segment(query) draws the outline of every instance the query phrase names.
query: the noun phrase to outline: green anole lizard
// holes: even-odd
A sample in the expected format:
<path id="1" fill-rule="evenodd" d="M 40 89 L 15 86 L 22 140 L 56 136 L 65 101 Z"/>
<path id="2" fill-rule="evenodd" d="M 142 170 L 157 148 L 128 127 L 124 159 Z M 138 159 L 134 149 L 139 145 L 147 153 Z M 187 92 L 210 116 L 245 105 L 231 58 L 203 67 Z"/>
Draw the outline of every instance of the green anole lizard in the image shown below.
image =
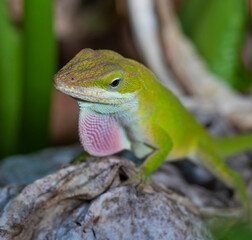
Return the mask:
<path id="1" fill-rule="evenodd" d="M 77 100 L 80 109 L 79 126 L 79 133 L 81 142 L 85 150 L 90 154 L 96 156 L 107 156 L 125 149 L 131 150 L 138 158 L 147 157 L 139 171 L 139 177 L 145 179 L 165 161 L 173 161 L 186 157 L 195 163 L 204 167 L 229 186 L 236 189 L 248 212 L 250 208 L 250 203 L 243 180 L 238 173 L 228 168 L 223 159 L 235 153 L 252 148 L 252 134 L 243 135 L 229 138 L 220 138 L 211 136 L 207 132 L 183 106 L 175 95 L 160 84 L 153 73 L 143 65 L 133 60 L 125 58 L 115 52 L 108 50 L 100 50 L 84 49 L 79 53 L 54 76 L 54 84 L 56 89 L 73 97 Z"/>

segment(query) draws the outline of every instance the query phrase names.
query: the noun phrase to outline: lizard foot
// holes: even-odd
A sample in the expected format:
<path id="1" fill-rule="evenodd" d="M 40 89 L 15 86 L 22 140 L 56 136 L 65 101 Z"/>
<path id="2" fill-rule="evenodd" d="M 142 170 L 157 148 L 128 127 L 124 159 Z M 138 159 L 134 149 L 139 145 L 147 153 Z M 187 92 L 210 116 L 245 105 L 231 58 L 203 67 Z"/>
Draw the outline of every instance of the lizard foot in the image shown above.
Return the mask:
<path id="1" fill-rule="evenodd" d="M 141 167 L 137 169 L 137 173 L 128 179 L 125 183 L 126 184 L 133 184 L 139 189 L 143 189 L 145 187 L 146 183 L 151 181 L 151 176 L 144 171 L 144 169 L 142 169 Z"/>
<path id="2" fill-rule="evenodd" d="M 85 159 L 90 156 L 87 152 L 83 151 L 82 153 L 71 161 L 70 164 L 75 165 L 79 164 L 86 161 L 85 160 Z"/>

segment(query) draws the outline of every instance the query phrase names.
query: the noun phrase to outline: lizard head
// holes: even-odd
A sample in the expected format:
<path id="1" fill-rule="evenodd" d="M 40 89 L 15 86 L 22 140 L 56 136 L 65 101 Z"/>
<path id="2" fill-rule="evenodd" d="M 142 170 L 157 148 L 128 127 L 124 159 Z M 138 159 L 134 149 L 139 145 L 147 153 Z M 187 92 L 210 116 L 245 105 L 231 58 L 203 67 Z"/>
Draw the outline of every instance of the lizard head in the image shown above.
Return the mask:
<path id="1" fill-rule="evenodd" d="M 123 57 L 118 53 L 108 50 L 99 50 L 85 49 L 81 51 L 68 63 L 54 76 L 54 84 L 57 89 L 77 99 L 84 101 L 111 104 L 120 104 L 133 100 L 141 89 L 143 84 L 134 61 Z"/>

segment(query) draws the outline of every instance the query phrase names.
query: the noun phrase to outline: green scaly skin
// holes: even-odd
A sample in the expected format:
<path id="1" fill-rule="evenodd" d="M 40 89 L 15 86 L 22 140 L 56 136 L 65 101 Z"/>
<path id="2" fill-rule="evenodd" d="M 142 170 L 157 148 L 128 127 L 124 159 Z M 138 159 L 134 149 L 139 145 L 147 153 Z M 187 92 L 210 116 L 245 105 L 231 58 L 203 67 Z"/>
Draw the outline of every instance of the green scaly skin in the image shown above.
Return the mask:
<path id="1" fill-rule="evenodd" d="M 140 178 L 145 179 L 165 161 L 172 161 L 186 157 L 195 163 L 201 165 L 210 171 L 211 173 L 231 187 L 236 189 L 245 207 L 247 214 L 250 210 L 250 202 L 246 192 L 245 184 L 239 174 L 229 169 L 223 159 L 231 154 L 239 152 L 251 148 L 252 144 L 252 134 L 244 135 L 231 138 L 215 138 L 209 135 L 205 130 L 183 106 L 174 94 L 159 83 L 153 73 L 143 65 L 133 60 L 125 58 L 115 52 L 108 50 L 98 50 L 84 49 L 79 53 L 65 66 L 54 76 L 54 84 L 57 89 L 77 99 L 82 113 L 88 110 L 98 115 L 115 116 L 118 120 L 120 129 L 125 133 L 125 139 L 121 142 L 128 142 L 129 149 L 138 157 L 148 156 L 143 164 L 140 168 Z M 117 78 L 117 81 L 118 86 L 113 86 L 112 82 Z"/>

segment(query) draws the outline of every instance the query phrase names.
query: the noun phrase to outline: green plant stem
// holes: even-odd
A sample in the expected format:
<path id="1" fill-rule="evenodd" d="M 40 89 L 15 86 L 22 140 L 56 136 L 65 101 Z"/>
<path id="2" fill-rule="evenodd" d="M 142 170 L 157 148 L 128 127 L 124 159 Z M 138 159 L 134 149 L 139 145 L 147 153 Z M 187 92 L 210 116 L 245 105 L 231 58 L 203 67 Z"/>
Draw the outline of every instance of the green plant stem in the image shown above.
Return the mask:
<path id="1" fill-rule="evenodd" d="M 0 127 L 1 131 L 0 136 L 0 157 L 16 152 L 17 148 L 18 140 L 18 134 L 20 125 L 21 103 L 22 103 L 21 84 L 21 41 L 19 33 L 12 22 L 10 20 L 9 12 L 7 6 L 7 1 L 1 0 L 0 3 L 0 110 Z"/>
<path id="2" fill-rule="evenodd" d="M 31 151 L 42 147 L 46 145 L 48 140 L 48 131 L 49 121 L 50 103 L 52 84 L 52 78 L 56 68 L 56 45 L 53 28 L 53 5 L 54 1 L 50 0 L 24 0 L 24 35 L 23 39 L 24 73 L 24 86 L 23 90 L 24 94 L 24 108 L 22 122 L 22 127 L 20 139 L 21 151 Z"/>

